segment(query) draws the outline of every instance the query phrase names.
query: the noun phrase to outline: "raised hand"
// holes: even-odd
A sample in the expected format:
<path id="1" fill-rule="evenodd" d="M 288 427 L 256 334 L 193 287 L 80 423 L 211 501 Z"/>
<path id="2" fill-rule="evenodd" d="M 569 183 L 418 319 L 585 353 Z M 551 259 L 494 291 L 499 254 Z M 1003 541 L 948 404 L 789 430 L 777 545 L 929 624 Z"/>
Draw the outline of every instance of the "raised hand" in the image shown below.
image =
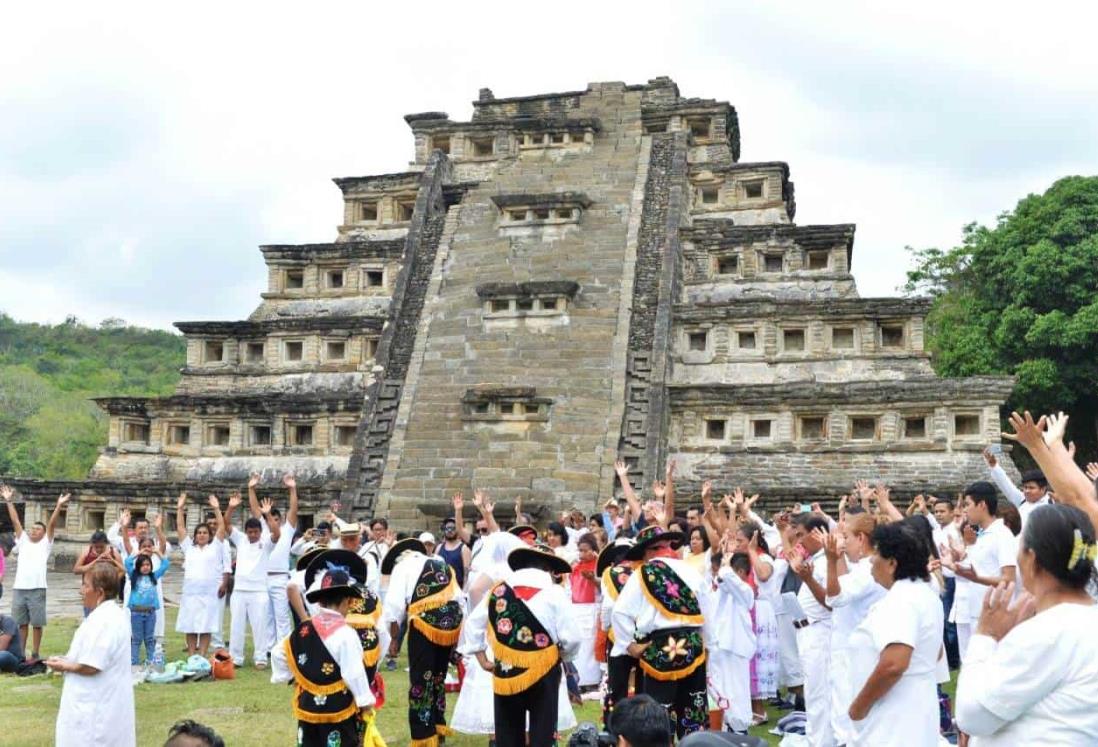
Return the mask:
<path id="1" fill-rule="evenodd" d="M 0 485 L 0 497 L 6 502 L 10 502 L 14 495 L 14 490 L 10 486 L 5 484 L 6 485 Z"/>
<path id="2" fill-rule="evenodd" d="M 748 547 L 751 553 L 756 553 L 759 547 L 759 534 L 758 530 L 752 531 L 752 533 L 750 538 L 748 542 Z"/>
<path id="3" fill-rule="evenodd" d="M 269 498 L 265 498 L 260 501 L 260 513 L 264 516 L 268 516 L 273 508 L 273 501 Z M 231 504 L 231 498 L 230 500 L 230 506 Z"/>
<path id="4" fill-rule="evenodd" d="M 836 533 L 829 533 L 824 539 L 823 545 L 826 557 L 830 561 L 837 562 L 841 554 L 842 550 L 840 543 L 840 534 Z"/>
<path id="5" fill-rule="evenodd" d="M 131 518 L 131 513 L 129 509 L 125 509 L 120 512 L 119 519 L 119 524 L 121 528 L 127 528 L 130 526 Z"/>
<path id="6" fill-rule="evenodd" d="M 187 493 L 183 492 L 178 496 L 176 506 L 178 510 L 183 509 L 186 503 L 187 497 Z"/>
<path id="7" fill-rule="evenodd" d="M 239 492 L 234 492 L 229 495 L 228 507 L 230 510 L 234 509 L 239 506 L 242 502 L 242 498 Z"/>
<path id="8" fill-rule="evenodd" d="M 215 510 L 220 510 L 220 502 L 216 495 L 212 494 L 208 496 L 207 503 L 209 506 Z M 231 498 L 230 500 L 230 506 L 231 504 Z"/>
<path id="9" fill-rule="evenodd" d="M 1048 426 L 1044 436 L 1045 444 L 1051 447 L 1058 443 L 1062 444 L 1069 416 L 1062 412 L 1048 416 L 1047 421 Z"/>
<path id="10" fill-rule="evenodd" d="M 1001 583 L 996 587 L 989 589 L 985 595 L 981 614 L 976 629 L 977 634 L 987 635 L 998 641 L 1008 634 L 1016 625 L 1034 616 L 1036 612 L 1036 604 L 1034 598 L 1028 593 L 1021 594 L 1016 601 L 1012 602 L 1015 583 Z"/>
<path id="11" fill-rule="evenodd" d="M 296 489 L 296 479 L 294 473 L 288 473 L 282 477 L 282 482 L 285 487 L 289 489 Z"/>
<path id="12" fill-rule="evenodd" d="M 158 512 L 154 520 L 154 526 L 157 531 L 162 529 L 164 520 L 163 513 Z"/>
<path id="13" fill-rule="evenodd" d="M 704 480 L 701 486 L 701 498 L 704 503 L 711 501 L 712 485 L 712 480 Z"/>
<path id="14" fill-rule="evenodd" d="M 476 489 L 474 493 L 474 503 L 484 514 L 490 514 L 493 512 L 495 504 L 489 500 L 489 495 L 487 490 L 480 489 Z"/>
<path id="15" fill-rule="evenodd" d="M 454 508 L 455 512 L 463 510 L 464 504 L 463 494 L 459 491 L 454 494 L 451 499 L 453 508 Z"/>
<path id="16" fill-rule="evenodd" d="M 64 507 L 70 500 L 71 494 L 66 493 L 59 496 L 56 504 L 58 508 Z"/>
<path id="17" fill-rule="evenodd" d="M 671 482 L 674 477 L 677 464 L 676 460 L 673 458 L 668 461 L 665 473 L 666 481 Z"/>
<path id="18" fill-rule="evenodd" d="M 755 505 L 761 496 L 758 494 L 754 494 L 746 499 L 744 503 L 745 509 L 748 511 L 752 510 L 754 505 Z"/>
<path id="19" fill-rule="evenodd" d="M 259 484 L 261 479 L 260 474 L 256 472 L 252 472 L 250 476 L 247 484 L 248 488 L 252 489 L 256 488 Z"/>
<path id="20" fill-rule="evenodd" d="M 1009 418 L 1010 425 L 1014 428 L 1014 433 L 1003 433 L 1003 438 L 1021 443 L 1029 451 L 1043 443 L 1043 435 L 1047 422 L 1044 416 L 1035 421 L 1029 411 L 1025 411 L 1023 415 L 1013 411 Z"/>
<path id="21" fill-rule="evenodd" d="M 886 505 L 891 504 L 890 489 L 882 483 L 879 483 L 873 491 L 873 494 L 879 504 Z"/>
<path id="22" fill-rule="evenodd" d="M 629 471 L 627 466 L 624 460 L 619 459 L 614 462 L 614 468 L 617 475 L 622 479 L 626 479 Z"/>
<path id="23" fill-rule="evenodd" d="M 1086 473 L 1088 477 L 1093 481 L 1098 481 L 1098 463 L 1091 462 L 1086 465 Z"/>
<path id="24" fill-rule="evenodd" d="M 996 456 L 989 446 L 982 451 L 982 455 L 989 468 L 993 469 L 998 465 L 998 460 Z"/>
<path id="25" fill-rule="evenodd" d="M 655 498 L 661 501 L 663 500 L 666 494 L 666 487 L 665 483 L 657 480 L 652 483 L 652 491 Z"/>

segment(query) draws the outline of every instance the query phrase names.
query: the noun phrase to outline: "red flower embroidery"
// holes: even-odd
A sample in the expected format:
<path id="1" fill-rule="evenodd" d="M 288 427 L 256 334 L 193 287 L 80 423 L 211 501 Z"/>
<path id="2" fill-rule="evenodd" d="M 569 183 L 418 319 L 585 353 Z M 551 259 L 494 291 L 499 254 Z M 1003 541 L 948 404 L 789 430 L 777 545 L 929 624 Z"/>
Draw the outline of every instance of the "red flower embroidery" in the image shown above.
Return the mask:
<path id="1" fill-rule="evenodd" d="M 508 635 L 511 631 L 513 626 L 511 620 L 507 618 L 502 618 L 497 623 L 497 633 L 504 635 Z"/>
<path id="2" fill-rule="evenodd" d="M 549 638 L 546 634 L 542 633 L 537 633 L 534 638 L 535 645 L 539 648 L 544 648 L 548 646 L 550 642 Z"/>

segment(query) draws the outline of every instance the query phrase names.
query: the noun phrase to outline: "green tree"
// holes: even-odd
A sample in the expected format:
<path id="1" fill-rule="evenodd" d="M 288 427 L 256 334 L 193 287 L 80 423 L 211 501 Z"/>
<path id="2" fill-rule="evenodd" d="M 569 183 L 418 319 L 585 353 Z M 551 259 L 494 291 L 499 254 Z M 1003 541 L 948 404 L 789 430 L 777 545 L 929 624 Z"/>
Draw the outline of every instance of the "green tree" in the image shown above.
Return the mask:
<path id="1" fill-rule="evenodd" d="M 1058 180 L 1043 194 L 1024 197 L 1013 210 L 1000 215 L 995 226 L 966 225 L 961 245 L 948 250 L 932 249 L 912 250 L 917 266 L 908 273 L 907 292 L 929 293 L 936 299 L 928 320 L 928 344 L 935 357 L 935 369 L 946 377 L 1004 373 L 1018 378 L 1008 407 L 1043 413 L 1061 410 L 1071 413 L 1071 435 L 1088 458 L 1094 460 L 1098 445 L 1098 177 L 1071 176 Z"/>

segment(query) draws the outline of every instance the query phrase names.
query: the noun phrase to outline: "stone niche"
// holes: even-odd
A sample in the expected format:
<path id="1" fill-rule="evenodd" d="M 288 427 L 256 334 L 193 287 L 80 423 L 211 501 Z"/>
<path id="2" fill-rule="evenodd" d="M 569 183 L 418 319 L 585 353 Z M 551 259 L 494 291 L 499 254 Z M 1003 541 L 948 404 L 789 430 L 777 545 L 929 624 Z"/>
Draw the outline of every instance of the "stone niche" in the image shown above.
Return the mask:
<path id="1" fill-rule="evenodd" d="M 502 236 L 520 237 L 524 236 L 539 237 L 546 240 L 559 238 L 579 226 L 584 212 L 593 203 L 583 192 L 566 192 L 534 194 L 530 193 L 500 194 L 492 196 L 492 201 L 499 210 L 498 227 Z"/>
<path id="2" fill-rule="evenodd" d="M 476 292 L 483 305 L 483 318 L 486 329 L 515 328 L 520 326 L 535 330 L 569 324 L 569 310 L 579 290 L 579 284 L 573 281 L 531 281 L 519 283 L 485 283 L 477 286 Z"/>
<path id="3" fill-rule="evenodd" d="M 462 419 L 467 430 L 487 427 L 500 432 L 524 432 L 537 424 L 548 424 L 552 399 L 538 396 L 536 387 L 487 385 L 481 385 L 467 390 L 462 399 Z"/>

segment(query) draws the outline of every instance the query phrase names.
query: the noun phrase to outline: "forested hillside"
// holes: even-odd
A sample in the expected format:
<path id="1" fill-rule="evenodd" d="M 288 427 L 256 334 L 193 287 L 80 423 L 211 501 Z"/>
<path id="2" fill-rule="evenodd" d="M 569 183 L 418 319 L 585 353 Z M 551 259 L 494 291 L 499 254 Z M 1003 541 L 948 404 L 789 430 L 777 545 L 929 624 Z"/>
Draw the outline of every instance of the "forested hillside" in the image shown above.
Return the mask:
<path id="1" fill-rule="evenodd" d="M 96 326 L 88 326 L 71 317 L 59 325 L 20 323 L 0 312 L 0 475 L 78 480 L 86 474 L 106 440 L 107 418 L 89 398 L 114 395 L 163 395 L 171 393 L 185 359 L 185 342 L 181 336 L 167 332 L 127 326 L 123 320 L 109 319 Z"/>

